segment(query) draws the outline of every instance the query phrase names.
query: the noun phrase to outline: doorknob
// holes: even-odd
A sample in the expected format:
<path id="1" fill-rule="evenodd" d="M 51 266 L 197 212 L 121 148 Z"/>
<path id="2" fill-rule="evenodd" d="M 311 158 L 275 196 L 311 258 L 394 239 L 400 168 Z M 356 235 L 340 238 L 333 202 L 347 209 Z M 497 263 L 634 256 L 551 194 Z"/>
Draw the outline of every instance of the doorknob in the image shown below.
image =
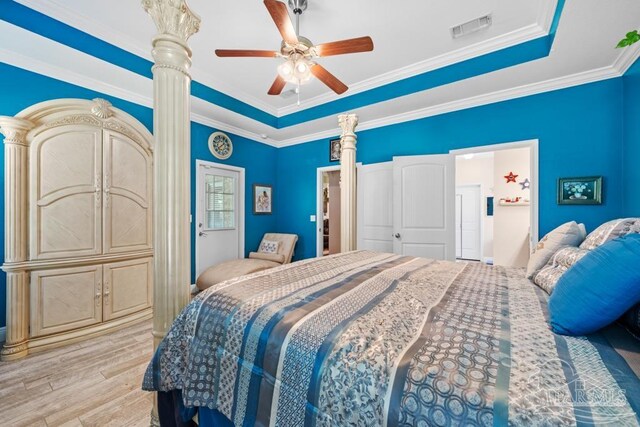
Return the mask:
<path id="1" fill-rule="evenodd" d="M 401 235 L 400 233 L 397 233 L 393 236 L 397 239 L 400 239 Z"/>
<path id="2" fill-rule="evenodd" d="M 199 233 L 199 237 L 206 237 L 207 235 L 207 234 L 201 231 Z"/>

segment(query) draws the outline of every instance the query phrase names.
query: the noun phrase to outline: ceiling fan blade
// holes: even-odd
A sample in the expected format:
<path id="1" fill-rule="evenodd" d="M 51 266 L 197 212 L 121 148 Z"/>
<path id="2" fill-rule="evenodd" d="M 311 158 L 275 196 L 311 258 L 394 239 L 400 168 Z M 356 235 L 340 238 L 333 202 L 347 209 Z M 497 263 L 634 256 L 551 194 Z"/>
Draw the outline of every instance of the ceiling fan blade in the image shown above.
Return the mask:
<path id="1" fill-rule="evenodd" d="M 345 54 L 372 51 L 374 48 L 373 42 L 371 38 L 367 36 L 363 37 L 339 41 L 322 44 L 316 46 L 316 50 L 319 56 L 322 57 Z"/>
<path id="2" fill-rule="evenodd" d="M 267 57 L 272 58 L 277 57 L 278 53 L 274 51 L 260 50 L 244 50 L 222 49 L 216 49 L 215 54 L 219 57 Z"/>
<path id="3" fill-rule="evenodd" d="M 291 20 L 285 4 L 276 0 L 265 0 L 263 1 L 283 38 L 285 42 L 291 45 L 295 45 L 299 43 L 294 26 Z"/>
<path id="4" fill-rule="evenodd" d="M 312 74 L 320 80 L 335 92 L 340 95 L 348 90 L 348 87 L 328 71 L 325 68 L 318 64 L 315 64 L 311 69 Z"/>
<path id="5" fill-rule="evenodd" d="M 280 95 L 282 91 L 286 84 L 286 82 L 283 78 L 278 75 L 275 80 L 268 92 L 269 95 Z"/>

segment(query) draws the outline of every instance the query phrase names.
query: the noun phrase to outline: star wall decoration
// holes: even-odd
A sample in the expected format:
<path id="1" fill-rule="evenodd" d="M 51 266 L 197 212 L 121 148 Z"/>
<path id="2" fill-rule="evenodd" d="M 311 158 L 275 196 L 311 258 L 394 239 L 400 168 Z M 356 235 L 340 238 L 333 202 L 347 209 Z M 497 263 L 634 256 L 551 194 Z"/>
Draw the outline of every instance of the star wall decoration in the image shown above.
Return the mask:
<path id="1" fill-rule="evenodd" d="M 530 189 L 530 182 L 528 178 L 518 184 L 522 186 L 522 190 L 529 189 Z"/>
<path id="2" fill-rule="evenodd" d="M 520 175 L 515 174 L 512 172 L 508 173 L 510 174 L 504 176 L 504 179 L 505 177 L 507 183 L 512 183 L 510 182 L 516 183 L 516 178 Z"/>

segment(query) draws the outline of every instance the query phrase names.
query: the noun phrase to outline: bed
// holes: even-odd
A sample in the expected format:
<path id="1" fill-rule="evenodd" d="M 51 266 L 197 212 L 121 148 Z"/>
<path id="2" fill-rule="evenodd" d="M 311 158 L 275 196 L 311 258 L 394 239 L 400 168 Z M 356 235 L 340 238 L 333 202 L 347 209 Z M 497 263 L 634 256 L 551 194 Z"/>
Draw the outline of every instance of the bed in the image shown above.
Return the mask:
<path id="1" fill-rule="evenodd" d="M 358 251 L 294 263 L 220 283 L 199 294 L 180 314 L 159 347 L 146 372 L 142 388 L 160 392 L 160 415 L 164 425 L 176 425 L 179 413 L 186 419 L 198 412 L 201 425 L 319 426 L 518 425 L 638 425 L 640 409 L 639 341 L 617 325 L 587 337 L 567 337 L 554 334 L 547 328 L 547 294 L 525 277 L 523 270 L 489 266 L 478 263 L 456 263 L 365 251 Z"/>

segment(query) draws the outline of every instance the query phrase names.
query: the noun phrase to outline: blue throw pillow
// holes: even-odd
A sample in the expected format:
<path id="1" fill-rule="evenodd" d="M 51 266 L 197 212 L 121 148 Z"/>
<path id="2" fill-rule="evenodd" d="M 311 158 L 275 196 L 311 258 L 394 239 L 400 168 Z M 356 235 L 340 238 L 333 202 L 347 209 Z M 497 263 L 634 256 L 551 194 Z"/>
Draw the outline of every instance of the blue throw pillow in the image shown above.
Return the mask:
<path id="1" fill-rule="evenodd" d="M 559 334 L 577 336 L 592 333 L 614 322 L 628 310 L 640 301 L 640 234 L 632 234 L 608 242 L 591 251 L 569 269 L 559 280 L 549 300 L 550 323 L 553 331 Z"/>

